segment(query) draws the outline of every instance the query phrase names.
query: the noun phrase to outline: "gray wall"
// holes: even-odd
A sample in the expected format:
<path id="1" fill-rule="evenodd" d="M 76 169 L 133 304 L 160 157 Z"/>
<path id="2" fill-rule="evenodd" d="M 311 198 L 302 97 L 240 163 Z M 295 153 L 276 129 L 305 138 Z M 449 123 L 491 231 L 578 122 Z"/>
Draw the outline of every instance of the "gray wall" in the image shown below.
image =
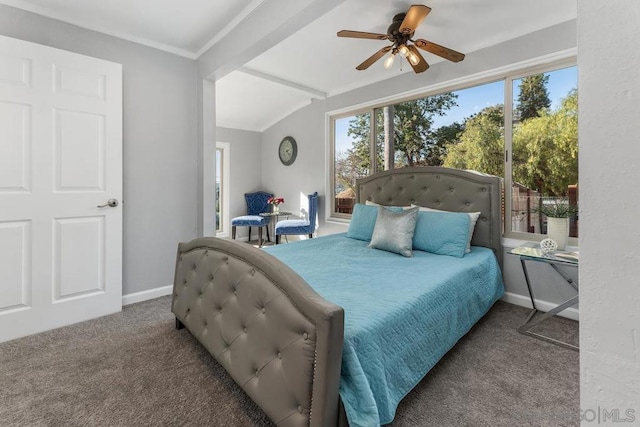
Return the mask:
<path id="1" fill-rule="evenodd" d="M 640 8 L 637 2 L 619 0 L 604 2 L 592 0 L 579 0 L 578 6 L 579 94 L 580 210 L 581 232 L 579 240 L 581 263 L 580 361 L 581 377 L 580 403 L 585 419 L 581 425 L 589 426 L 599 413 L 619 411 L 619 419 L 626 420 L 628 425 L 640 423 L 640 254 L 638 248 L 640 229 L 636 224 L 640 202 L 628 189 L 638 181 L 639 135 L 640 80 L 637 71 L 640 66 L 640 41 L 637 24 L 640 19 Z M 635 422 L 631 422 L 627 409 L 632 411 Z"/>
<path id="2" fill-rule="evenodd" d="M 477 75 L 514 64 L 576 47 L 576 21 L 570 21 L 537 32 L 467 54 L 465 60 L 456 64 L 445 61 L 435 64 L 423 75 L 418 78 L 412 73 L 406 73 L 400 76 L 322 100 L 314 100 L 311 105 L 299 110 L 262 133 L 262 153 L 264 160 L 262 168 L 262 182 L 287 199 L 286 210 L 295 210 L 299 208 L 300 194 L 317 190 L 321 194 L 319 212 L 319 235 L 346 231 L 348 225 L 326 221 L 326 201 L 328 165 L 327 160 L 328 127 L 326 113 L 376 101 L 412 91 L 425 90 L 432 86 L 473 75 Z M 534 281 L 543 284 L 536 298 L 552 302 L 563 301 L 564 296 L 571 295 L 570 288 L 559 279 L 544 265 L 534 265 L 531 270 Z M 528 299 L 521 268 L 517 259 L 510 255 L 506 257 L 504 274 L 507 289 L 513 302 L 526 303 Z M 277 150 L 280 140 L 287 135 L 293 136 L 298 142 L 298 158 L 292 166 L 283 166 L 278 159 Z"/>
<path id="3" fill-rule="evenodd" d="M 261 173 L 262 168 L 261 153 L 261 134 L 257 132 L 217 127 L 216 132 L 216 138 L 218 142 L 226 142 L 230 144 L 230 159 L 229 218 L 246 215 L 246 203 L 244 199 L 244 193 L 260 190 L 270 191 L 268 179 L 262 186 Z M 237 238 L 242 239 L 248 237 L 248 227 L 238 227 L 237 232 Z M 255 229 L 252 232 L 255 239 L 257 235 Z"/>
<path id="4" fill-rule="evenodd" d="M 197 140 L 196 61 L 180 57 L 0 4 L 0 34 L 123 64 L 124 108 L 123 132 L 124 146 L 124 187 L 123 294 L 129 294 L 172 284 L 176 246 L 179 241 L 188 240 L 196 236 L 197 200 L 196 186 Z"/>

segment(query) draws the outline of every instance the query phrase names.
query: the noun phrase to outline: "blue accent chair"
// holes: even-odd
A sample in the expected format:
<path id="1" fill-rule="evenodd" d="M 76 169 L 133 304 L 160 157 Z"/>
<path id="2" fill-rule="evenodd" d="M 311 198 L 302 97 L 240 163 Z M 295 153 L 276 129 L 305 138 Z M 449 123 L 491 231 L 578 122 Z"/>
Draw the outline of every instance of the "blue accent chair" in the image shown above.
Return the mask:
<path id="1" fill-rule="evenodd" d="M 280 244 L 280 236 L 285 235 L 299 235 L 308 234 L 309 238 L 312 238 L 315 230 L 316 218 L 318 206 L 318 193 L 317 192 L 308 195 L 308 219 L 291 219 L 278 221 L 275 227 L 276 244 Z"/>
<path id="2" fill-rule="evenodd" d="M 270 217 L 261 216 L 258 214 L 263 213 L 270 212 L 270 206 L 266 201 L 273 196 L 273 194 L 261 191 L 250 193 L 245 193 L 245 197 L 247 208 L 247 215 L 236 217 L 231 220 L 232 230 L 232 239 L 236 239 L 236 227 L 241 226 L 249 226 L 249 240 L 251 240 L 251 227 L 257 227 L 259 232 L 259 246 L 263 246 L 262 230 L 264 226 L 267 231 L 267 240 L 270 240 L 269 233 L 269 229 L 268 225 L 270 221 Z"/>

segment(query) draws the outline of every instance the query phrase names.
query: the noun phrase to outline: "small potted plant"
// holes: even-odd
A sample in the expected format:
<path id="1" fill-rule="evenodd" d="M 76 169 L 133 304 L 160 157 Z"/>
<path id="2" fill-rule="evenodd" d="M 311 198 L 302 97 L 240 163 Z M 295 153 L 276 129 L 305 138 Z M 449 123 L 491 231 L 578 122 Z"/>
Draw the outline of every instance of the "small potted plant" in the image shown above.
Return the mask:
<path id="1" fill-rule="evenodd" d="M 555 241 L 559 250 L 564 250 L 568 242 L 569 230 L 569 220 L 577 211 L 577 206 L 569 203 L 568 199 L 555 199 L 551 201 L 543 202 L 536 211 L 541 214 L 547 216 L 547 235 L 549 239 Z"/>

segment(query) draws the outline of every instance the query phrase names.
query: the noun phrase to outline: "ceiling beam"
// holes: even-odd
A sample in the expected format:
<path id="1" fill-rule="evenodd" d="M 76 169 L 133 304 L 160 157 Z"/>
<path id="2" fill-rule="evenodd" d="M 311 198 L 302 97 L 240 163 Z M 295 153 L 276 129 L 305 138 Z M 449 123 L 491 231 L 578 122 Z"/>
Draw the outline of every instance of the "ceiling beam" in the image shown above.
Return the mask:
<path id="1" fill-rule="evenodd" d="M 300 84 L 275 76 L 256 70 L 246 67 L 240 67 L 237 71 L 265 80 L 287 87 L 297 90 L 306 94 L 313 98 L 322 99 L 326 99 L 327 93 L 318 90 L 304 85 Z"/>
<path id="2" fill-rule="evenodd" d="M 231 32 L 219 40 L 198 58 L 198 72 L 200 77 L 217 80 L 244 65 L 344 2 L 345 0 L 269 0 L 258 4 Z"/>

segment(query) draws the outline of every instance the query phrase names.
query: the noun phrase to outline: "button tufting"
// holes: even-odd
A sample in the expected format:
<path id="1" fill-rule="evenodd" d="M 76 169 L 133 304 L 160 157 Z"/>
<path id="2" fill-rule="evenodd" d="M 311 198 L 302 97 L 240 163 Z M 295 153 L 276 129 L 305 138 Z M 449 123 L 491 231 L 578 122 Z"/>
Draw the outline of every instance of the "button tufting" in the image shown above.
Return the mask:
<path id="1" fill-rule="evenodd" d="M 436 179 L 440 179 L 440 176 L 438 175 L 436 175 Z"/>
<path id="2" fill-rule="evenodd" d="M 234 293 L 234 296 L 237 296 L 237 291 L 232 292 Z"/>
<path id="3" fill-rule="evenodd" d="M 487 190 L 484 186 L 482 189 L 483 192 L 486 192 Z"/>
<path id="4" fill-rule="evenodd" d="M 303 339 L 306 340 L 308 339 L 308 333 L 304 332 L 306 333 L 303 333 Z"/>
<path id="5" fill-rule="evenodd" d="M 261 311 L 262 311 L 262 314 L 265 314 L 266 310 L 264 307 L 263 307 Z"/>
<path id="6" fill-rule="evenodd" d="M 414 177 L 416 176 L 412 175 L 411 174 L 410 179 L 414 180 L 416 178 Z"/>
<path id="7" fill-rule="evenodd" d="M 298 407 L 298 411 L 301 415 L 303 413 L 303 409 L 301 405 L 299 405 Z"/>
<path id="8" fill-rule="evenodd" d="M 208 256 L 209 251 L 207 249 L 204 254 L 206 255 L 204 256 Z"/>
<path id="9" fill-rule="evenodd" d="M 253 276 L 255 274 L 255 270 L 253 268 L 250 272 L 251 275 Z"/>
<path id="10" fill-rule="evenodd" d="M 259 375 L 259 370 L 256 370 L 255 375 L 257 378 Z"/>
<path id="11" fill-rule="evenodd" d="M 399 187 L 399 191 L 403 191 L 404 190 L 403 187 Z"/>
<path id="12" fill-rule="evenodd" d="M 454 188 L 450 188 L 450 192 L 454 192 Z"/>
<path id="13" fill-rule="evenodd" d="M 244 333 L 246 334 L 247 332 L 247 328 L 245 328 L 247 327 L 243 328 Z"/>
<path id="14" fill-rule="evenodd" d="M 280 351 L 279 353 L 278 351 L 277 356 L 279 359 L 282 359 L 282 355 Z"/>
<path id="15" fill-rule="evenodd" d="M 470 202 L 466 202 L 465 204 L 466 206 L 470 206 Z"/>
<path id="16" fill-rule="evenodd" d="M 210 274 L 209 276 L 209 280 L 213 280 L 213 274 Z"/>

